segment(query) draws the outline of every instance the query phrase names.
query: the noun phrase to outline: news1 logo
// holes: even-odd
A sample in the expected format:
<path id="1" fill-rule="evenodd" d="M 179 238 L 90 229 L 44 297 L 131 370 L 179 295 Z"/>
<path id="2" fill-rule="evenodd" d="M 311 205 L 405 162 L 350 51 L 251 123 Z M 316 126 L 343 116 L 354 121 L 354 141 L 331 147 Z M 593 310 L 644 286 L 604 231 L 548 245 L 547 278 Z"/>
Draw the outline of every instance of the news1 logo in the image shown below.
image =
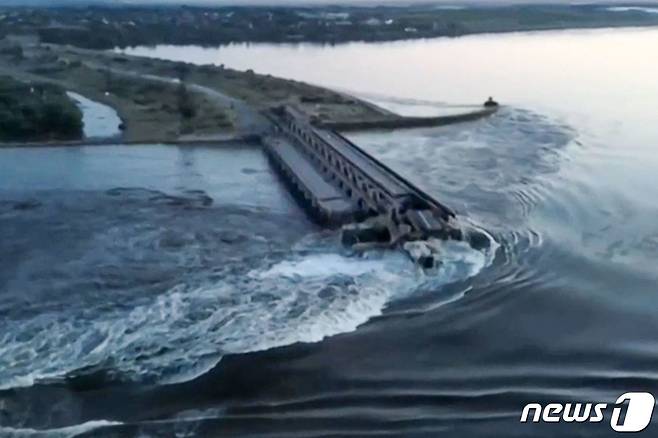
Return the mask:
<path id="1" fill-rule="evenodd" d="M 583 423 L 598 423 L 604 420 L 609 409 L 607 403 L 550 403 L 543 406 L 538 403 L 530 403 L 525 406 L 521 415 L 520 422 L 525 423 L 529 421 L 535 423 L 542 422 L 549 423 L 570 422 Z M 612 409 L 610 420 L 610 427 L 617 432 L 639 432 L 643 430 L 650 424 L 656 400 L 652 394 L 645 392 L 629 392 L 618 397 Z"/>

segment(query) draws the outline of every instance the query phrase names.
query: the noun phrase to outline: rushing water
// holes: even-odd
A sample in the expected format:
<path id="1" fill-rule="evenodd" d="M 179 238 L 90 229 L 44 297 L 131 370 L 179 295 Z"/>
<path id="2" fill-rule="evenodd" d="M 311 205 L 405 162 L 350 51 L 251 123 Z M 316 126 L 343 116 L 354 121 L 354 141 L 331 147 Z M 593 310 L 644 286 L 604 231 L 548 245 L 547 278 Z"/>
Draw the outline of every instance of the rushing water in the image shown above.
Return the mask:
<path id="1" fill-rule="evenodd" d="M 361 258 L 339 247 L 334 232 L 321 232 L 309 223 L 279 184 L 258 149 L 147 146 L 0 151 L 0 255 L 0 435 L 93 436 L 429 436 L 492 437 L 612 436 L 609 410 L 603 423 L 519 424 L 521 409 L 529 402 L 601 402 L 611 404 L 626 391 L 658 392 L 658 299 L 658 160 L 655 149 L 658 142 L 657 30 L 604 30 L 467 37 L 460 39 L 324 47 L 253 45 L 212 49 L 159 47 L 134 52 L 197 62 L 216 62 L 352 90 L 379 102 L 416 113 L 445 110 L 447 104 L 477 103 L 491 94 L 507 105 L 487 120 L 434 129 L 354 134 L 351 138 L 458 211 L 461 218 L 487 229 L 499 244 L 494 254 L 453 243 L 443 247 L 444 265 L 435 275 L 420 274 L 401 253 L 375 252 Z M 652 423 L 645 434 L 652 437 L 658 425 Z"/>

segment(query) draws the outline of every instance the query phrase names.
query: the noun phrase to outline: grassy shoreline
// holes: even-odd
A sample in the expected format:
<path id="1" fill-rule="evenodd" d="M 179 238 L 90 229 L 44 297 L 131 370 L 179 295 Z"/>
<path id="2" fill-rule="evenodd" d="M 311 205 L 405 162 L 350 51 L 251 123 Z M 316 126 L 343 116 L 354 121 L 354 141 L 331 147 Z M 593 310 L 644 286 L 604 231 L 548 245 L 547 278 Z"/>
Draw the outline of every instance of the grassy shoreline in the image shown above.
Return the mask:
<path id="1" fill-rule="evenodd" d="M 350 120 L 356 118 L 367 120 L 380 117 L 385 111 L 350 96 L 300 82 L 213 66 L 199 66 L 178 62 L 151 59 L 100 51 L 7 39 L 0 43 L 0 73 L 30 81 L 48 83 L 80 94 L 90 99 L 109 105 L 115 109 L 124 123 L 124 139 L 129 142 L 141 142 L 221 140 L 251 134 L 251 122 L 244 119 L 257 119 L 259 111 L 282 104 L 294 104 L 301 107 L 312 116 L 331 121 Z M 17 51 L 20 46 L 21 58 L 17 59 L 12 54 Z"/>

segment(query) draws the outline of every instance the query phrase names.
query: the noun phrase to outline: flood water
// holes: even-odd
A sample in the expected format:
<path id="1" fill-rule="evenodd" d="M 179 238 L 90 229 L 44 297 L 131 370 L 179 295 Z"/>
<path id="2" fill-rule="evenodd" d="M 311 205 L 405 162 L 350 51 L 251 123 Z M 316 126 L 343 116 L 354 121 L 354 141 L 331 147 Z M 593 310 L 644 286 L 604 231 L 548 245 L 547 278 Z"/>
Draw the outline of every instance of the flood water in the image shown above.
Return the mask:
<path id="1" fill-rule="evenodd" d="M 338 246 L 336 232 L 321 232 L 306 219 L 271 172 L 259 149 L 146 146 L 60 149 L 0 150 L 0 255 L 0 435 L 149 437 L 209 436 L 325 437 L 329 436 L 480 437 L 616 436 L 610 427 L 611 409 L 619 395 L 632 391 L 658 392 L 658 177 L 658 83 L 657 30 L 618 29 L 473 36 L 467 38 L 329 47 L 253 45 L 218 48 L 136 48 L 135 53 L 256 70 L 344 89 L 411 113 L 442 111 L 449 105 L 472 104 L 492 95 L 506 105 L 489 119 L 435 129 L 353 134 L 351 138 L 458 212 L 460 219 L 486 229 L 497 242 L 493 252 L 478 251 L 454 242 L 443 246 L 444 264 L 433 276 L 420 273 L 401 253 L 376 251 L 360 258 Z M 518 422 L 524 405 L 528 403 L 608 403 L 603 422 L 534 424 Z M 651 437 L 658 429 L 655 418 L 644 434 Z"/>
<path id="2" fill-rule="evenodd" d="M 111 107 L 92 100 L 73 92 L 66 92 L 76 103 L 82 112 L 83 116 L 83 133 L 85 138 L 90 139 L 97 139 L 118 137 L 121 133 L 120 127 L 121 121 L 116 111 Z"/>

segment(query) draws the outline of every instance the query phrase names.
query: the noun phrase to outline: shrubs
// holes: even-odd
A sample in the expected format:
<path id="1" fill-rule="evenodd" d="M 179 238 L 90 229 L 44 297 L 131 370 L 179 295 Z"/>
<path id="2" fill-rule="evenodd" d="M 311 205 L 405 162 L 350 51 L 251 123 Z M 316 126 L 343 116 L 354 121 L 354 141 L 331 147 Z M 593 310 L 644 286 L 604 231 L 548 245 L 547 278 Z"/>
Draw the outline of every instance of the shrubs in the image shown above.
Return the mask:
<path id="1" fill-rule="evenodd" d="M 61 88 L 52 85 L 36 84 L 24 84 L 7 77 L 0 77 L 0 141 L 12 141 L 58 139 L 68 140 L 81 138 L 82 134 L 82 113 L 76 105 Z"/>

